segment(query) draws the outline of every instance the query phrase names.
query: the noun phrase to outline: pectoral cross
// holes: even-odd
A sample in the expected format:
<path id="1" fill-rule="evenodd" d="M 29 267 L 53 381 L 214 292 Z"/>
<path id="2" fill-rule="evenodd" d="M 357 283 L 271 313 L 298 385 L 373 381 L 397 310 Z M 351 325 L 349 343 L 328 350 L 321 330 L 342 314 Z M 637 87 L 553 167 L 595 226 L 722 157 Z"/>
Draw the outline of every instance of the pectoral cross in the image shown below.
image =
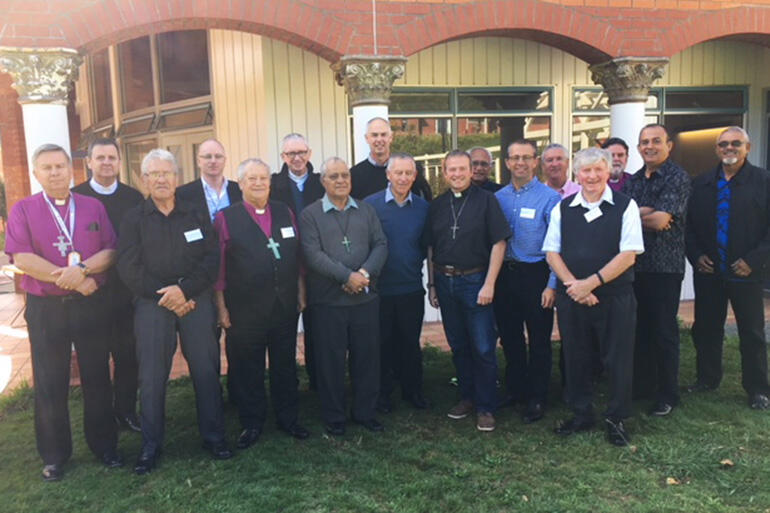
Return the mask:
<path id="1" fill-rule="evenodd" d="M 52 243 L 52 246 L 59 250 L 62 257 L 67 256 L 67 250 L 69 246 L 70 248 L 70 244 L 63 235 L 58 235 L 58 242 Z"/>
<path id="2" fill-rule="evenodd" d="M 345 235 L 341 243 L 346 247 L 346 250 L 349 254 L 350 252 L 350 247 L 351 241 L 348 239 L 347 235 Z"/>
<path id="3" fill-rule="evenodd" d="M 278 260 L 282 258 L 278 249 L 280 246 L 280 244 L 275 242 L 273 238 L 269 237 L 269 243 L 265 246 L 268 248 L 272 250 L 275 258 Z"/>
<path id="4" fill-rule="evenodd" d="M 456 233 L 459 228 L 460 227 L 456 224 L 455 224 L 451 226 L 450 229 L 452 232 L 452 238 L 453 240 L 456 239 Z"/>

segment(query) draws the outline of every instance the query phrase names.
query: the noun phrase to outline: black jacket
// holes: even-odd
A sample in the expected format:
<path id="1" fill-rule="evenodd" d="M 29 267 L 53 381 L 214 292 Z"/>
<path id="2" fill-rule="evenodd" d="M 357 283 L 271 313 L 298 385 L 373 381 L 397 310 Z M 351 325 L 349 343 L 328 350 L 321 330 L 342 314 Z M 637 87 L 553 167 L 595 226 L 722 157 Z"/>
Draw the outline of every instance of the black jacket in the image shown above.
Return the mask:
<path id="1" fill-rule="evenodd" d="M 766 170 L 755 166 L 746 161 L 741 169 L 732 179 L 730 203 L 728 247 L 728 266 L 741 257 L 753 270 L 748 280 L 762 280 L 766 278 L 768 269 L 767 263 L 770 256 L 770 173 Z M 688 208 L 685 237 L 687 258 L 694 268 L 699 257 L 705 254 L 715 263 L 719 261 L 716 236 L 717 230 L 717 188 L 721 164 L 714 169 L 700 175 L 694 179 Z"/>
<path id="2" fill-rule="evenodd" d="M 294 187 L 294 183 L 288 175 L 289 172 L 287 164 L 283 164 L 280 172 L 271 176 L 271 188 L 270 199 L 282 202 L 288 205 L 294 213 L 298 220 L 300 212 L 297 211 L 291 187 Z M 313 172 L 313 168 L 312 164 L 308 162 L 307 166 L 308 170 L 308 177 L 302 193 L 305 208 L 324 195 L 325 191 L 321 184 L 319 175 Z"/>
<path id="3" fill-rule="evenodd" d="M 177 187 L 176 192 L 176 197 L 181 200 L 191 205 L 196 209 L 205 214 L 207 219 L 211 219 L 201 179 L 197 179 L 184 185 Z M 230 205 L 242 201 L 242 193 L 237 182 L 231 180 L 227 180 L 227 189 Z"/>

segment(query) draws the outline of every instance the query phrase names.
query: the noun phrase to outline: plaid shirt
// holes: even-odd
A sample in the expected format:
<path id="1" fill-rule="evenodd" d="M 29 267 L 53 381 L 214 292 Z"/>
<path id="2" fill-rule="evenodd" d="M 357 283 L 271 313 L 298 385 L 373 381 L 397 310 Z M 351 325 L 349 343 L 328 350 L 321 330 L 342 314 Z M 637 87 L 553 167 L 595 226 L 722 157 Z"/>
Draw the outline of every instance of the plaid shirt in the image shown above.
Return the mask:
<path id="1" fill-rule="evenodd" d="M 684 226 L 688 201 L 691 190 L 691 179 L 682 167 L 668 159 L 647 179 L 644 166 L 624 183 L 622 192 L 634 199 L 640 208 L 651 207 L 655 210 L 669 213 L 672 217 L 671 228 L 663 231 L 643 231 L 645 252 L 637 257 L 635 267 L 637 272 L 650 272 L 683 274 L 685 266 Z"/>

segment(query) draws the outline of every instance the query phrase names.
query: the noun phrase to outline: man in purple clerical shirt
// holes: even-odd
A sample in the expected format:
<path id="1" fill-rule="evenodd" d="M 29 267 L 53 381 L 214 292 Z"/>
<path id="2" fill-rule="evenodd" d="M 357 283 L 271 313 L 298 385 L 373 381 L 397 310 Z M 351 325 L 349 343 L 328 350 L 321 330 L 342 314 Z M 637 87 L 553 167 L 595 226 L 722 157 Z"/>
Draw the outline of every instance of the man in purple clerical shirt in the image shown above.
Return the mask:
<path id="1" fill-rule="evenodd" d="M 38 451 L 44 463 L 43 477 L 47 482 L 61 479 L 64 463 L 71 457 L 72 447 L 67 401 L 72 343 L 77 352 L 84 403 L 84 428 L 87 445 L 108 468 L 121 467 L 122 461 L 116 450 L 117 441 L 116 426 L 112 418 L 111 393 L 108 358 L 106 301 L 101 287 L 105 282 L 105 271 L 114 263 L 116 236 L 105 209 L 98 200 L 69 192 L 72 175 L 71 159 L 64 149 L 57 145 L 47 144 L 39 147 L 33 154 L 33 174 L 44 190 L 15 204 L 9 216 L 5 251 L 23 274 L 21 286 L 27 293 L 25 316 L 28 326 L 33 368 L 35 396 L 35 429 Z"/>

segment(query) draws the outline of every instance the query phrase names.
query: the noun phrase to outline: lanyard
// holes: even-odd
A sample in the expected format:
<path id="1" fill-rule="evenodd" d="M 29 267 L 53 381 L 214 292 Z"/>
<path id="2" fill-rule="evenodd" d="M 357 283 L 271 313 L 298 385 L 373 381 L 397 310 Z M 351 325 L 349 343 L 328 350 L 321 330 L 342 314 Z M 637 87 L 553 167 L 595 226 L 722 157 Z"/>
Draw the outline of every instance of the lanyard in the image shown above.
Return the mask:
<path id="1" fill-rule="evenodd" d="M 70 244 L 70 247 L 74 249 L 73 241 L 75 224 L 75 215 L 76 211 L 74 198 L 70 196 L 68 216 L 69 216 L 69 227 L 66 225 L 59 212 L 53 205 L 47 195 L 43 192 L 43 196 L 53 216 L 55 222 L 61 234 L 67 237 Z"/>

